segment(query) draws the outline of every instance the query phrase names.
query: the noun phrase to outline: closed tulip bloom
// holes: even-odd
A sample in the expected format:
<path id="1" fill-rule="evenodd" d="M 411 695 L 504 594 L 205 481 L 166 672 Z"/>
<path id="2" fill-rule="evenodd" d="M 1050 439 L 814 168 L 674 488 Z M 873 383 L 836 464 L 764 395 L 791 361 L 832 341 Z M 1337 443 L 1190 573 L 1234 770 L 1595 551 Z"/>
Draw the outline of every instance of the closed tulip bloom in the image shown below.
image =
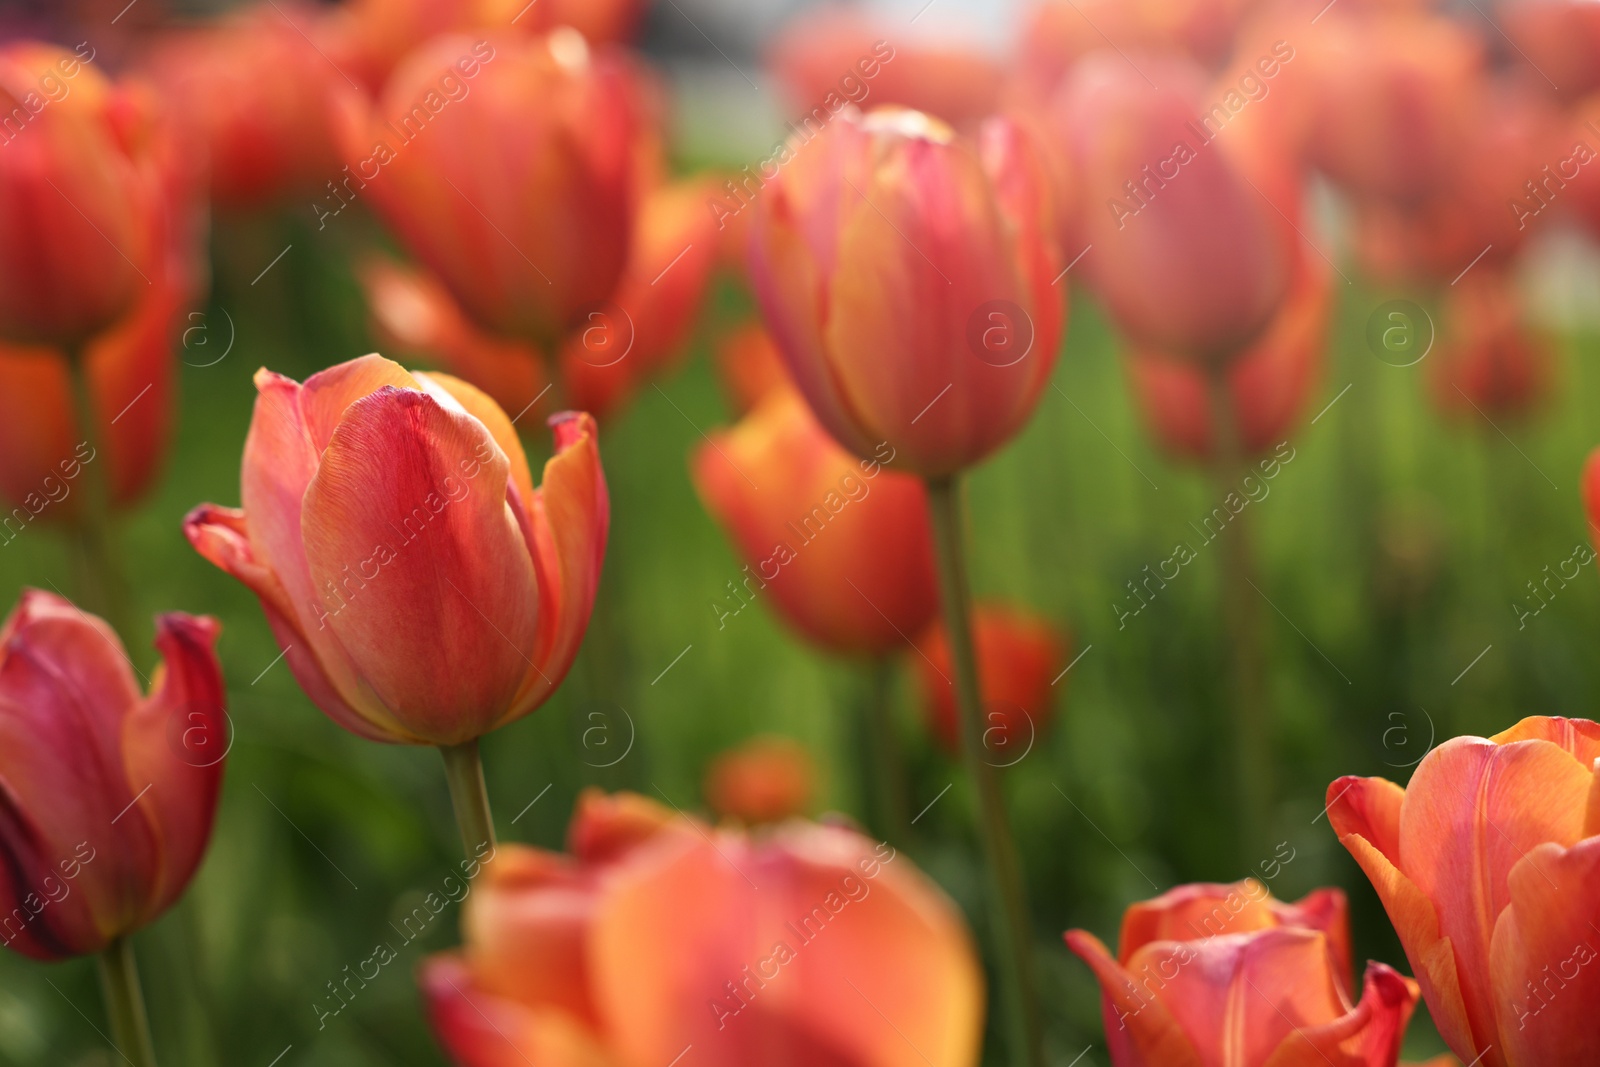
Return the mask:
<path id="1" fill-rule="evenodd" d="M 1382 963 L 1368 963 L 1359 1002 L 1352 1002 L 1347 908 L 1342 892 L 1322 889 L 1291 906 L 1274 901 L 1261 883 L 1249 880 L 1237 885 L 1187 885 L 1127 910 L 1116 956 L 1093 935 L 1077 929 L 1066 934 L 1067 945 L 1092 968 L 1100 984 L 1108 1051 L 1113 1067 L 1321 1067 L 1395 1067 L 1406 1028 L 1418 997 L 1417 985 Z"/>
<path id="2" fill-rule="evenodd" d="M 720 626 L 751 602 L 768 599 L 787 622 L 807 638 L 830 651 L 877 656 L 899 647 L 933 618 L 939 606 L 924 486 L 915 478 L 883 467 L 894 458 L 894 448 L 885 443 L 875 459 L 858 460 L 835 444 L 792 389 L 772 392 L 732 430 L 718 431 L 691 458 L 691 474 L 702 502 L 728 533 L 747 565 L 716 609 Z"/>
<path id="3" fill-rule="evenodd" d="M 718 756 L 707 771 L 703 790 L 709 805 L 717 814 L 751 824 L 775 823 L 803 813 L 811 806 L 815 792 L 817 773 L 815 764 L 804 747 L 791 739 L 779 737 L 757 737 Z"/>
<path id="4" fill-rule="evenodd" d="M 80 55 L 32 42 L 16 42 L 0 48 L 0 204 L 0 341 L 76 346 L 127 313 L 150 283 L 146 273 L 160 249 L 157 230 L 163 189 L 150 138 L 143 136 L 138 108 Z"/>
<path id="5" fill-rule="evenodd" d="M 256 374 L 258 397 L 242 461 L 242 510 L 203 505 L 189 514 L 184 530 L 199 553 L 255 591 L 301 688 L 336 722 L 362 737 L 400 743 L 458 745 L 530 712 L 550 696 L 571 665 L 588 622 L 605 548 L 610 508 L 592 418 L 580 413 L 553 417 L 556 450 L 537 489 L 511 420 L 481 391 L 449 375 L 411 373 L 372 354 L 312 375 L 303 385 L 263 369 Z"/>
<path id="6" fill-rule="evenodd" d="M 632 229 L 641 102 L 637 78 L 620 55 L 591 49 L 571 30 L 534 38 L 512 35 L 442 36 L 411 55 L 390 78 L 379 101 L 369 110 L 355 96 L 346 96 L 340 135 L 352 172 L 364 184 L 361 191 L 409 250 L 440 278 L 466 311 L 492 332 L 548 346 L 611 296 L 626 265 Z"/>
<path id="7" fill-rule="evenodd" d="M 1287 218 L 1298 215 L 1297 203 L 1268 199 L 1293 183 L 1278 173 L 1292 168 L 1257 138 L 1248 143 L 1221 134 L 1199 69 L 1178 59 L 1142 56 L 1138 63 L 1159 89 L 1115 53 L 1097 52 L 1080 63 L 1055 102 L 1055 121 L 1079 187 L 1081 234 L 1090 247 L 1081 268 L 1121 330 L 1136 343 L 1206 363 L 1221 363 L 1238 355 L 1268 327 L 1287 292 L 1299 238 Z"/>
<path id="8" fill-rule="evenodd" d="M 171 613 L 156 619 L 156 644 L 164 660 L 142 696 L 119 639 L 104 622 L 49 593 L 27 589 L 0 631 L 0 794 L 7 798 L 0 831 L 0 944 L 41 961 L 94 953 L 153 921 L 181 896 L 204 855 L 215 815 L 228 740 L 223 679 L 213 648 L 220 627 L 211 619 Z"/>
<path id="9" fill-rule="evenodd" d="M 867 458 L 887 439 L 899 452 L 894 465 L 925 477 L 943 477 L 979 461 L 1016 434 L 1032 412 L 1054 366 L 1064 318 L 1064 294 L 1051 284 L 1059 272 L 1048 219 L 1048 184 L 1043 166 L 1016 123 L 998 119 L 986 124 L 976 144 L 957 138 L 946 124 L 917 112 L 885 108 L 863 117 L 847 109 L 810 142 L 790 141 L 791 157 L 754 206 L 750 270 L 757 297 L 792 377 L 825 428 L 850 451 Z"/>
<path id="10" fill-rule="evenodd" d="M 1491 738 L 1459 737 L 1442 744 L 1422 760 L 1405 788 L 1379 778 L 1344 777 L 1328 786 L 1329 817 L 1341 841 L 1367 874 L 1394 923 L 1441 1036 L 1462 1061 L 1493 1067 L 1557 1067 L 1595 1062 L 1600 1050 L 1593 1009 L 1600 997 L 1596 920 L 1600 918 L 1600 813 L 1595 767 L 1600 755 L 1600 726 L 1588 720 L 1532 717 Z"/>
<path id="11" fill-rule="evenodd" d="M 1480 424 L 1484 415 L 1517 416 L 1529 414 L 1550 391 L 1553 361 L 1545 345 L 1527 323 L 1524 306 L 1513 279 L 1501 270 L 1480 266 L 1446 291 L 1439 351 L 1429 363 L 1430 379 L 1436 401 L 1445 412 Z"/>
<path id="12" fill-rule="evenodd" d="M 688 1046 L 705 1067 L 802 1064 L 829 1067 L 970 1067 L 977 1064 L 982 1015 L 982 980 L 969 936 L 954 905 L 907 858 L 850 830 L 794 821 L 756 839 L 731 829 L 711 829 L 642 798 L 591 792 L 580 797 L 565 854 L 504 845 L 463 904 L 463 950 L 433 957 L 423 965 L 420 980 L 434 1032 L 455 1062 L 465 1067 L 536 1063 L 543 1067 L 634 1067 L 669 1063 Z"/>
<path id="13" fill-rule="evenodd" d="M 985 743 L 991 762 L 1006 767 L 1026 754 L 1054 717 L 1054 682 L 1066 663 L 1068 643 L 1049 622 L 1033 614 L 1003 605 L 978 605 L 974 619 L 974 638 L 983 688 Z M 917 672 L 925 714 L 934 735 L 951 754 L 959 753 L 961 744 L 949 644 L 942 625 L 934 625 L 921 637 L 911 661 Z"/>

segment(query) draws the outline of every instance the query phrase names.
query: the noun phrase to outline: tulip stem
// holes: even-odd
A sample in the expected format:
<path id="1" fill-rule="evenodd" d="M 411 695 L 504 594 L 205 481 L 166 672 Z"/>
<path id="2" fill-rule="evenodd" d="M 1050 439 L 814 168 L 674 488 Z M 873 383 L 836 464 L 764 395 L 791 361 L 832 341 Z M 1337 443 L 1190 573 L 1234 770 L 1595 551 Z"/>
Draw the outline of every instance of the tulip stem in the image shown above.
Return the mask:
<path id="1" fill-rule="evenodd" d="M 110 508 L 111 502 L 109 459 L 104 453 L 104 442 L 100 440 L 86 351 L 70 352 L 68 361 L 75 417 L 83 445 L 90 449 L 90 458 L 81 462 L 83 499 L 74 525 L 79 554 L 79 594 L 89 609 L 101 615 L 131 648 L 136 643 L 128 607 L 127 582 L 113 543 Z"/>
<path id="2" fill-rule="evenodd" d="M 98 955 L 98 969 L 114 1047 L 124 1060 L 136 1067 L 155 1067 L 156 1060 L 141 988 L 131 944 L 126 938 L 118 938 Z"/>
<path id="3" fill-rule="evenodd" d="M 1002 998 L 1009 1016 L 1012 1061 L 1024 1067 L 1040 1067 L 1044 1064 L 1040 1015 L 1032 964 L 1028 915 L 1020 862 L 994 767 L 985 759 L 983 712 L 976 654 L 972 636 L 970 594 L 960 515 L 959 486 L 954 475 L 928 479 L 930 518 L 937 559 L 943 616 L 951 651 L 965 765 L 977 795 L 989 885 L 990 918 L 1000 959 Z"/>
<path id="4" fill-rule="evenodd" d="M 1261 595 L 1253 586 L 1254 563 L 1247 516 L 1240 511 L 1222 534 L 1221 563 L 1225 622 L 1232 679 L 1231 706 L 1239 774 L 1237 799 L 1240 809 L 1237 825 L 1241 828 L 1241 862 L 1253 866 L 1253 853 L 1262 847 L 1274 794 L 1270 725 L 1267 715 L 1265 664 L 1259 613 Z M 1208 375 L 1215 443 L 1213 471 L 1222 506 L 1227 509 L 1227 496 L 1241 492 L 1236 482 L 1245 461 L 1225 368 Z"/>
<path id="5" fill-rule="evenodd" d="M 869 806 L 871 828 L 891 844 L 903 847 L 910 837 L 906 770 L 903 751 L 893 718 L 891 705 L 893 665 L 888 657 L 877 657 L 868 666 L 869 682 L 861 722 L 863 737 L 859 755 L 864 803 Z"/>
<path id="6" fill-rule="evenodd" d="M 492 853 L 497 844 L 482 766 L 478 740 L 474 739 L 458 745 L 439 747 L 443 758 L 454 811 L 464 850 L 468 858 L 481 858 L 485 844 Z"/>

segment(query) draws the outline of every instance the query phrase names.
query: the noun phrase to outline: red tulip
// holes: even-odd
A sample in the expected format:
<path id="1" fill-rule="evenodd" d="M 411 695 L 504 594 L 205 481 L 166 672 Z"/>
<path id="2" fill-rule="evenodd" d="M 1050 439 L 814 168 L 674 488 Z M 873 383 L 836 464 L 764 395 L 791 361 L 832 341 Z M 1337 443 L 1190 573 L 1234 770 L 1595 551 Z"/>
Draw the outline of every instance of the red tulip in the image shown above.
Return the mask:
<path id="1" fill-rule="evenodd" d="M 751 824 L 776 823 L 804 813 L 812 804 L 817 774 L 815 765 L 805 748 L 790 739 L 779 737 L 757 737 L 718 756 L 706 774 L 704 792 L 711 809 L 721 815 Z"/>
<path id="2" fill-rule="evenodd" d="M 525 0 L 479 0 L 478 25 L 490 27 L 512 25 L 525 32 L 544 33 L 565 26 L 575 29 L 593 43 L 623 43 L 633 37 L 646 7 L 644 0 L 541 0 L 532 6 Z"/>
<path id="3" fill-rule="evenodd" d="M 1275 902 L 1260 882 L 1248 881 L 1235 885 L 1190 885 L 1128 909 L 1116 957 L 1093 935 L 1077 929 L 1066 934 L 1067 945 L 1092 968 L 1101 986 L 1106 1034 L 1112 1067 L 1203 1067 L 1222 1063 L 1235 1067 L 1394 1067 L 1418 994 L 1417 985 L 1385 965 L 1369 962 L 1359 1003 L 1352 1004 L 1349 940 L 1345 898 L 1338 890 L 1319 890 L 1293 906 Z"/>
<path id="4" fill-rule="evenodd" d="M 968 1067 L 979 1059 L 983 983 L 969 937 L 955 908 L 906 858 L 847 829 L 792 822 L 760 838 L 699 824 L 639 797 L 580 797 L 570 836 L 570 855 L 504 845 L 463 905 L 464 950 L 432 957 L 422 967 L 421 982 L 435 1032 L 455 1062 L 467 1067 L 536 1063 L 543 1067 L 669 1063 L 690 1046 L 695 1063 L 709 1067 L 762 1064 L 874 1067 Z"/>
<path id="5" fill-rule="evenodd" d="M 835 652 L 881 655 L 903 644 L 936 614 L 939 605 L 924 487 L 915 478 L 882 468 L 894 460 L 894 449 L 886 447 L 875 459 L 857 461 L 822 430 L 797 394 L 785 389 L 770 394 L 732 430 L 716 432 L 692 457 L 691 472 L 702 502 L 727 530 L 747 565 L 712 605 L 721 629 L 750 603 L 769 598 L 785 620 L 811 640 Z"/>
<path id="6" fill-rule="evenodd" d="M 1246 455 L 1259 454 L 1282 442 L 1304 411 L 1319 379 L 1326 341 L 1331 299 L 1328 268 L 1304 254 L 1291 290 L 1276 318 L 1259 340 L 1226 369 L 1233 422 L 1229 432 Z M 1216 418 L 1204 372 L 1192 364 L 1158 353 L 1134 352 L 1128 363 L 1137 395 L 1158 438 L 1172 453 L 1202 461 L 1214 459 Z"/>
<path id="7" fill-rule="evenodd" d="M 0 943 L 35 959 L 52 960 L 92 953 L 153 921 L 181 896 L 207 848 L 218 798 L 228 740 L 224 685 L 213 647 L 219 628 L 215 620 L 171 613 L 158 618 L 156 643 L 165 661 L 143 697 L 118 638 L 105 623 L 50 593 L 27 590 L 0 631 L 0 796 L 7 798 L 0 824 Z"/>
<path id="8" fill-rule="evenodd" d="M 464 31 L 476 25 L 489 25 L 478 20 L 479 0 L 347 0 L 327 9 L 312 36 L 332 65 L 373 92 L 380 91 L 392 73 L 413 50 L 441 35 Z"/>
<path id="9" fill-rule="evenodd" d="M 1238 355 L 1267 329 L 1286 295 L 1299 240 L 1291 221 L 1299 213 L 1296 201 L 1284 201 L 1283 189 L 1293 188 L 1288 161 L 1262 140 L 1225 137 L 1205 104 L 1207 91 L 1199 69 L 1175 59 L 1141 55 L 1138 70 L 1114 53 L 1098 53 L 1083 60 L 1060 93 L 1054 116 L 1079 186 L 1079 227 L 1088 247 L 1081 268 L 1121 329 L 1139 344 L 1205 362 L 1221 362 Z"/>
<path id="10" fill-rule="evenodd" d="M 253 208 L 291 195 L 322 196 L 325 183 L 339 184 L 345 177 L 331 122 L 330 106 L 335 85 L 343 85 L 340 73 L 306 33 L 315 24 L 311 13 L 295 5 L 274 3 L 270 6 L 252 6 L 214 25 L 173 35 L 152 50 L 142 66 L 162 90 L 166 102 L 186 134 L 186 145 L 202 148 L 207 158 L 212 201 L 229 208 Z"/>
<path id="11" fill-rule="evenodd" d="M 1517 48 L 1518 56 L 1534 67 L 1540 85 L 1569 99 L 1600 89 L 1600 8 L 1583 0 L 1531 0 L 1524 3 L 1503 5 L 1498 11 L 1505 19 L 1505 30 Z"/>
<path id="12" fill-rule="evenodd" d="M 417 258 L 430 268 L 478 323 L 499 334 L 548 346 L 611 297 L 626 265 L 633 221 L 642 101 L 637 77 L 618 54 L 591 51 L 576 32 L 561 31 L 539 38 L 443 36 L 411 55 L 389 80 L 378 104 L 368 110 L 353 95 L 347 97 L 341 138 L 359 189 Z"/>
<path id="13" fill-rule="evenodd" d="M 0 341 L 76 346 L 129 313 L 151 284 L 150 271 L 165 249 L 161 239 L 165 187 L 154 139 L 139 103 L 91 66 L 92 48 L 76 54 L 24 40 L 0 48 L 0 294 Z"/>
<path id="14" fill-rule="evenodd" d="M 870 457 L 889 441 L 898 452 L 895 465 L 926 477 L 947 476 L 984 458 L 1020 430 L 1039 399 L 1055 361 L 1064 318 L 1056 251 L 1050 239 L 1045 169 L 1013 121 L 992 120 L 974 144 L 956 138 L 947 125 L 916 112 L 884 109 L 864 117 L 845 110 L 810 142 L 790 141 L 788 161 L 754 204 L 751 269 L 756 294 L 792 377 L 827 431 L 858 456 Z"/>
<path id="15" fill-rule="evenodd" d="M 974 618 L 974 636 L 984 708 L 984 745 L 994 762 L 1007 767 L 1030 751 L 1038 735 L 1047 729 L 1054 716 L 1054 681 L 1058 680 L 1067 658 L 1068 643 L 1050 623 L 1034 615 L 1001 605 L 978 605 Z M 911 660 L 917 671 L 925 712 L 933 733 L 949 752 L 957 755 L 962 749 L 953 682 L 954 672 L 944 627 L 936 623 L 923 635 Z"/>
<path id="16" fill-rule="evenodd" d="M 770 335 L 759 323 L 751 322 L 736 327 L 719 340 L 715 348 L 716 366 L 730 407 L 739 416 L 746 415 L 770 392 L 790 385 L 781 357 Z"/>
<path id="17" fill-rule="evenodd" d="M 1586 720 L 1533 717 L 1492 738 L 1458 737 L 1426 755 L 1405 789 L 1383 779 L 1345 777 L 1328 787 L 1329 817 L 1340 839 L 1370 878 L 1400 936 L 1441 1036 L 1461 1060 L 1490 1067 L 1529 1067 L 1594 1062 L 1600 1050 L 1592 1009 L 1600 994 L 1595 925 L 1600 916 L 1600 832 L 1596 814 L 1596 760 L 1600 758 L 1600 725 Z"/>
<path id="18" fill-rule="evenodd" d="M 1442 335 L 1430 367 L 1431 384 L 1438 403 L 1446 412 L 1479 423 L 1483 416 L 1514 416 L 1528 413 L 1550 391 L 1551 358 L 1543 343 L 1527 327 L 1523 305 L 1513 280 L 1492 266 L 1479 265 L 1446 291 Z"/>
<path id="19" fill-rule="evenodd" d="M 302 385 L 263 369 L 255 377 L 259 393 L 242 464 L 242 510 L 203 505 L 189 514 L 184 531 L 200 554 L 250 587 L 260 599 L 290 667 L 309 697 L 340 725 L 366 738 L 401 743 L 459 745 L 526 714 L 548 699 L 572 663 L 592 610 L 609 525 L 609 505 L 592 417 L 568 413 L 551 419 L 557 449 L 536 489 L 514 428 L 506 414 L 478 389 L 445 375 L 410 373 L 373 354 L 320 372 Z"/>

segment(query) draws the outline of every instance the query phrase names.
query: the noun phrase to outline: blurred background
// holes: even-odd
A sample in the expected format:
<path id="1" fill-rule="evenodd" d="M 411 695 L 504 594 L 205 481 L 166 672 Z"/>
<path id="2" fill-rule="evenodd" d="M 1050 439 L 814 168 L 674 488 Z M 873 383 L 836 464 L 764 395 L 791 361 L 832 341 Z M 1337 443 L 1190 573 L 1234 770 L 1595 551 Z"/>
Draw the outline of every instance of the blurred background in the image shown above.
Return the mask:
<path id="1" fill-rule="evenodd" d="M 1506 260 L 1461 258 L 1427 279 L 1385 254 L 1371 199 L 1323 166 L 1307 179 L 1306 239 L 1335 267 L 1327 340 L 1276 432 L 1282 466 L 1247 510 L 1276 760 L 1276 798 L 1243 848 L 1235 794 L 1227 628 L 1220 623 L 1222 556 L 1196 531 L 1222 500 L 1214 475 L 1164 446 L 1130 372 L 1122 337 L 1090 295 L 1074 287 L 1062 358 L 1027 430 L 970 478 L 976 595 L 1040 615 L 1062 636 L 1066 654 L 1003 781 L 1021 844 L 1041 964 L 1052 1062 L 1105 1063 L 1098 987 L 1059 939 L 1072 926 L 1113 938 L 1124 906 L 1181 882 L 1265 877 L 1285 900 L 1327 884 L 1350 892 L 1358 959 L 1405 960 L 1373 892 L 1327 826 L 1324 787 L 1346 772 L 1404 779 L 1433 743 L 1460 733 L 1494 733 L 1527 714 L 1593 715 L 1600 673 L 1591 643 L 1600 603 L 1580 494 L 1581 463 L 1600 437 L 1596 326 L 1600 270 L 1576 182 Z M 317 182 L 207 216 L 208 280 L 169 330 L 177 383 L 165 458 L 119 520 L 143 633 L 132 654 L 147 669 L 151 614 L 174 609 L 218 616 L 235 734 L 211 853 L 186 899 L 138 940 L 158 1046 L 179 1048 L 171 1063 L 292 1067 L 442 1064 L 408 973 L 426 953 L 458 943 L 454 908 L 324 1027 L 314 1004 L 451 870 L 458 853 L 436 752 L 362 742 L 325 719 L 294 684 L 253 596 L 193 553 L 179 528 L 197 502 L 238 503 L 239 460 L 261 365 L 296 378 L 373 349 L 402 356 L 374 321 L 357 267 L 373 248 L 398 249 L 364 207 L 324 220 L 326 190 Z M 698 500 L 687 462 L 706 432 L 737 419 L 718 374 L 717 347 L 756 313 L 736 265 L 718 266 L 677 357 L 603 419 L 602 444 L 615 515 L 600 602 L 577 667 L 554 700 L 484 742 L 490 796 L 503 838 L 559 848 L 576 795 L 587 786 L 637 790 L 687 810 L 706 810 L 705 773 L 715 756 L 760 734 L 796 740 L 817 768 L 808 814 L 864 812 L 852 713 L 873 692 L 869 668 L 801 643 L 765 603 L 722 617 L 745 563 Z M 773 50 L 816 6 L 795 0 L 661 0 L 645 5 L 631 39 L 664 82 L 671 171 L 724 177 L 769 156 L 811 90 L 774 75 Z M 1524 180 L 1570 156 L 1583 93 L 1552 66 L 1566 57 L 1513 9 L 1599 6 L 1468 2 L 1418 10 L 1455 25 L 1481 48 L 1485 102 L 1530 95 L 1560 132 L 1505 167 L 1517 176 L 1483 208 L 1516 220 Z M 971 59 L 958 85 L 979 110 L 996 109 L 1048 22 L 1030 5 L 990 0 L 861 5 L 865 41 L 892 41 L 901 70 L 952 47 Z M 893 662 L 892 710 L 911 757 L 909 855 L 974 916 L 981 880 L 966 780 L 928 726 L 908 650 Z M 0 1064 L 93 1067 L 114 1062 L 98 1035 L 94 971 L 88 960 L 45 966 L 0 953 Z M 116 75 L 171 73 L 150 51 L 171 32 L 220 17 L 227 5 L 136 0 L 17 3 L 0 3 L 0 37 L 91 44 L 97 66 Z M 42 523 L 0 545 L 0 597 L 9 605 L 23 586 L 73 590 L 69 543 Z M 1491 263 L 1516 301 L 1515 325 L 1483 338 L 1450 296 Z M 1135 53 L 1151 42 L 1089 1 L 1045 5 L 1086 21 L 1061 56 L 1104 46 Z M 1274 9 L 1304 55 L 1336 21 L 1390 5 L 1339 1 Z M 1220 78 L 1248 3 L 1213 5 L 1222 44 L 1192 50 Z M 1196 556 L 1152 595 L 1144 577 L 1185 542 Z M 1412 1059 L 1443 1050 L 1420 1009 L 1407 1046 Z M 1477 142 L 1442 173 L 1480 173 L 1498 151 Z M 1597 45 L 1558 33 L 1580 54 L 1573 69 L 1592 79 Z M 934 60 L 907 93 L 960 79 Z M 1485 348 L 1490 369 L 1444 361 Z M 1311 144 L 1335 132 L 1312 122 Z M 297 21 L 329 13 L 299 5 Z"/>

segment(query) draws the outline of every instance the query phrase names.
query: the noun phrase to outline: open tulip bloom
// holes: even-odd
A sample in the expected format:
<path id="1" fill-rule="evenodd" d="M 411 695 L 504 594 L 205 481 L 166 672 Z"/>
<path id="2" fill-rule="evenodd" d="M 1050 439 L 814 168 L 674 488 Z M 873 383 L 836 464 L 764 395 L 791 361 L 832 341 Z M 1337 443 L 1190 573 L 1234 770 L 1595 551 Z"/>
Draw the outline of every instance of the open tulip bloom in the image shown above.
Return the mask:
<path id="1" fill-rule="evenodd" d="M 240 510 L 202 504 L 188 516 L 184 529 L 197 551 L 255 591 L 301 688 L 337 723 L 360 736 L 385 742 L 438 745 L 445 753 L 453 790 L 469 855 L 491 834 L 476 747 L 477 737 L 533 711 L 551 696 L 573 662 L 590 616 L 606 544 L 610 506 L 592 418 L 580 413 L 552 417 L 556 450 L 537 489 L 511 419 L 481 391 L 448 375 L 412 373 L 375 354 L 316 373 L 303 384 L 262 369 L 255 378 L 259 393 L 243 457 Z"/>

